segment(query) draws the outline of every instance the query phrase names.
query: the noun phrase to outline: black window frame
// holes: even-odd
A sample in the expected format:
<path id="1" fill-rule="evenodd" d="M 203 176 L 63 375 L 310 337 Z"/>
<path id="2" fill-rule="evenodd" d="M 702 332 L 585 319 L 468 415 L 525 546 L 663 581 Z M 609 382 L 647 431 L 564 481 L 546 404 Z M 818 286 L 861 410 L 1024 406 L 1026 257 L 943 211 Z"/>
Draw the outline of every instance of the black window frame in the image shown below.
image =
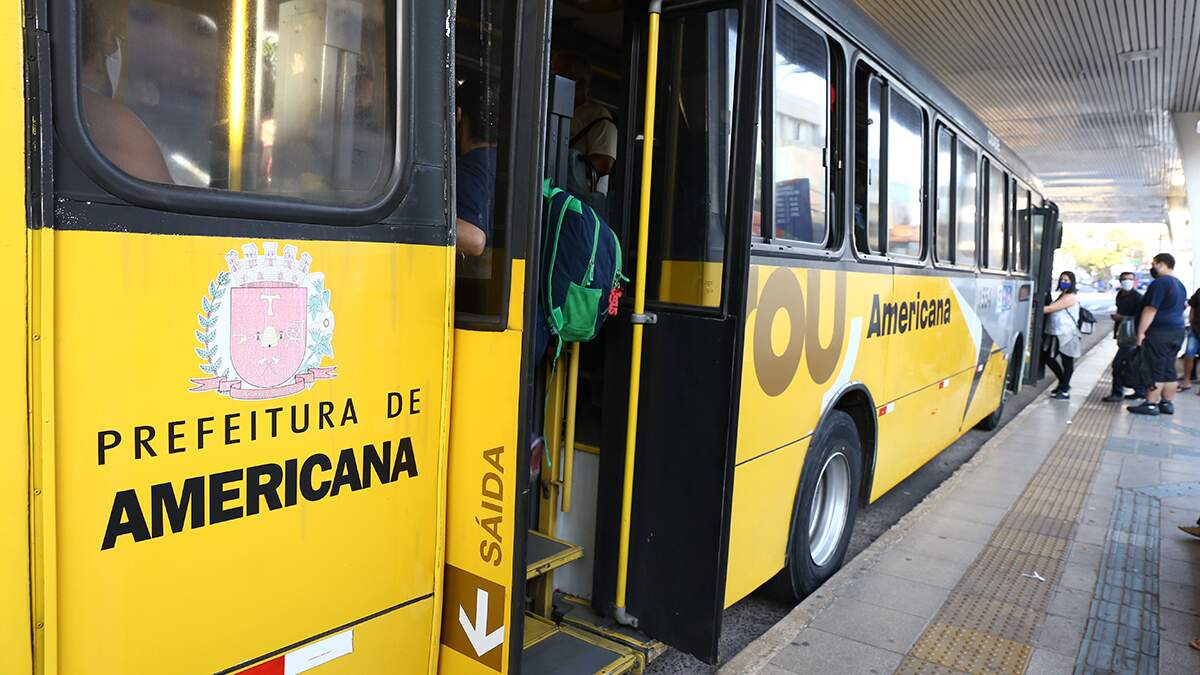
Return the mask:
<path id="1" fill-rule="evenodd" d="M 940 120 L 935 123 L 934 136 L 933 170 L 934 188 L 931 192 L 933 196 L 933 223 L 932 234 L 933 242 L 931 258 L 936 266 L 954 267 L 957 256 L 958 229 L 957 198 L 958 174 L 957 176 L 959 134 Z M 941 154 L 940 143 L 943 132 L 949 136 L 949 164 L 947 168 L 949 179 L 947 199 L 948 217 L 947 246 L 948 260 L 943 260 L 939 251 L 940 242 L 938 216 L 939 208 L 940 172 L 942 168 L 940 162 Z"/>
<path id="2" fill-rule="evenodd" d="M 842 211 L 842 189 L 845 183 L 846 115 L 842 113 L 846 98 L 843 94 L 836 102 L 826 102 L 826 147 L 824 159 L 826 219 L 824 240 L 820 243 L 774 237 L 775 200 L 774 165 L 775 112 L 776 91 L 775 66 L 777 15 L 780 7 L 794 19 L 824 40 L 826 45 L 826 97 L 832 88 L 846 92 L 846 48 L 837 35 L 803 10 L 784 0 L 768 0 L 767 21 L 764 43 L 762 89 L 760 109 L 760 133 L 761 185 L 760 234 L 751 236 L 751 249 L 754 254 L 768 254 L 789 257 L 807 257 L 838 258 L 847 239 Z"/>
<path id="3" fill-rule="evenodd" d="M 932 244 L 930 210 L 930 171 L 933 162 L 929 157 L 933 115 L 926 101 L 893 75 L 872 60 L 860 55 L 854 60 L 851 81 L 855 82 L 847 132 L 853 142 L 853 154 L 849 163 L 856 168 L 848 189 L 852 209 L 857 207 L 858 190 L 860 177 L 857 173 L 857 160 L 861 142 L 867 139 L 858 137 L 858 104 L 861 96 L 870 95 L 858 90 L 859 69 L 866 70 L 867 92 L 872 77 L 880 82 L 880 144 L 878 232 L 882 253 L 867 251 L 859 249 L 857 227 L 848 237 L 853 255 L 857 261 L 913 267 L 924 267 L 931 256 Z M 895 93 L 914 106 L 921 113 L 921 181 L 919 216 L 921 220 L 918 229 L 921 239 L 921 251 L 918 256 L 896 255 L 889 251 L 888 242 L 888 152 L 891 98 Z M 869 216 L 864 211 L 864 217 L 870 227 Z"/>
<path id="4" fill-rule="evenodd" d="M 1009 269 L 1011 234 L 1010 230 L 1011 222 L 1011 174 L 1007 168 L 990 154 L 984 153 L 983 172 L 985 177 L 983 195 L 985 199 L 979 232 L 982 236 L 982 245 L 977 244 L 977 249 L 983 252 L 979 257 L 979 271 L 997 275 L 1008 275 Z M 1004 222 L 1001 227 L 1001 237 L 1003 241 L 1003 252 L 999 268 L 990 266 L 991 246 L 992 182 L 993 168 L 999 171 L 1004 190 L 1003 203 Z"/>
<path id="5" fill-rule="evenodd" d="M 1027 225 L 1023 233 L 1021 226 L 1021 212 L 1023 207 L 1028 215 L 1033 207 L 1033 190 L 1014 176 L 1011 181 L 1012 189 L 1011 201 L 1012 205 L 1011 221 L 1012 225 L 1011 229 L 1012 251 L 1009 268 L 1012 273 L 1019 275 L 1028 275 L 1032 264 L 1031 247 L 1031 226 Z M 1023 191 L 1025 198 L 1024 206 L 1019 202 Z"/>
<path id="6" fill-rule="evenodd" d="M 387 36 L 388 65 L 393 85 L 388 103 L 394 118 L 395 143 L 390 177 L 384 189 L 376 199 L 361 205 L 343 205 L 256 193 L 162 184 L 136 178 L 120 169 L 99 150 L 86 130 L 82 112 L 82 98 L 79 92 L 80 0 L 63 0 L 53 4 L 50 14 L 51 49 L 55 65 L 53 85 L 55 104 L 54 133 L 60 137 L 63 147 L 87 176 L 106 192 L 133 205 L 163 211 L 231 218 L 341 226 L 360 226 L 380 223 L 395 212 L 413 184 L 414 124 L 412 88 L 415 57 L 410 2 L 394 2 L 395 22 Z M 451 227 L 448 219 L 442 227 Z"/>

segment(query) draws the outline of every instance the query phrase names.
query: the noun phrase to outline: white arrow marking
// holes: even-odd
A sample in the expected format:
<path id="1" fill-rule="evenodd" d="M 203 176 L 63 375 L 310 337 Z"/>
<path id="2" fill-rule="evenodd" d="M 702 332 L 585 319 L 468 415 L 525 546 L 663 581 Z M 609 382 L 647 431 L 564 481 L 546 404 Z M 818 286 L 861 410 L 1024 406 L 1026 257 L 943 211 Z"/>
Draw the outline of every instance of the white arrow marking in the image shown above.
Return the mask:
<path id="1" fill-rule="evenodd" d="M 476 620 L 472 623 L 463 607 L 459 606 L 459 621 L 473 648 L 480 657 L 503 643 L 504 625 L 501 626 L 491 633 L 487 633 L 487 622 L 489 595 L 484 589 L 477 589 Z"/>

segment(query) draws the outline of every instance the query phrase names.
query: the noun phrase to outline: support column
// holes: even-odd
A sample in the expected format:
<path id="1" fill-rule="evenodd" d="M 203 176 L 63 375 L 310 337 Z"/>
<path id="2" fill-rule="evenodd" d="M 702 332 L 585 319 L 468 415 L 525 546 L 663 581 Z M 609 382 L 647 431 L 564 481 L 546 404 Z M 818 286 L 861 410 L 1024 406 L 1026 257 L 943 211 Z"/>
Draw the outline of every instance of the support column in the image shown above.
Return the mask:
<path id="1" fill-rule="evenodd" d="M 1190 222 L 1191 236 L 1187 259 L 1178 261 L 1183 266 L 1190 269 L 1190 275 L 1185 268 L 1180 276 L 1191 290 L 1200 287 L 1200 266 L 1195 259 L 1194 252 L 1200 243 L 1200 126 L 1200 113 L 1174 113 L 1172 117 L 1182 158 L 1187 196 L 1187 209 L 1190 214 Z M 1173 236 L 1176 242 L 1180 240 L 1182 233 L 1174 231 L 1178 224 L 1172 222 Z"/>

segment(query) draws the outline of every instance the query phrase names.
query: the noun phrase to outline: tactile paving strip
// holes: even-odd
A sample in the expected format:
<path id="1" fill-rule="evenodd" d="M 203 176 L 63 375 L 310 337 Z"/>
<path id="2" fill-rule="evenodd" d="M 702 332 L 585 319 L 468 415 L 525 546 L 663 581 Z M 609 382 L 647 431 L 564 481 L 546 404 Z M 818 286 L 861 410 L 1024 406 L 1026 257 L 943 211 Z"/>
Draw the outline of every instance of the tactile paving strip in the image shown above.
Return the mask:
<path id="1" fill-rule="evenodd" d="M 1111 388 L 1109 374 L 1102 377 L 1026 487 L 998 525 L 988 543 L 965 572 L 923 634 L 917 640 L 896 672 L 905 675 L 940 675 L 944 673 L 991 673 L 1021 675 L 1025 670 L 1033 651 L 1032 640 L 1041 624 L 1067 553 L 1068 545 L 1099 462 L 1111 421 L 1111 413 L 1100 401 Z M 1139 580 L 1119 577 L 1128 584 L 1112 586 L 1132 593 Z"/>
<path id="2" fill-rule="evenodd" d="M 1160 506 L 1158 498 L 1164 485 L 1149 488 L 1121 489 L 1110 523 L 1083 640 L 1076 664 L 1076 672 L 1106 672 L 1157 673 L 1159 652 L 1159 536 Z"/>

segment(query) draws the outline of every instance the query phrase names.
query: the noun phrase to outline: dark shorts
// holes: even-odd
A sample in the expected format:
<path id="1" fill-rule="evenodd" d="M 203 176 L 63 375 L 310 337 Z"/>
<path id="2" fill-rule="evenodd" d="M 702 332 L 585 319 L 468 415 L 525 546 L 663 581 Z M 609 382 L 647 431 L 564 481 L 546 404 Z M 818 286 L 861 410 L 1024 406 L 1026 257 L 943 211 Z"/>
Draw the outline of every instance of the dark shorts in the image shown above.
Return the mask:
<path id="1" fill-rule="evenodd" d="M 1151 371 L 1155 382 L 1174 382 L 1178 377 L 1175 366 L 1175 361 L 1183 344 L 1185 334 L 1183 330 L 1165 330 L 1147 333 L 1143 343 L 1143 347 L 1150 362 Z"/>

